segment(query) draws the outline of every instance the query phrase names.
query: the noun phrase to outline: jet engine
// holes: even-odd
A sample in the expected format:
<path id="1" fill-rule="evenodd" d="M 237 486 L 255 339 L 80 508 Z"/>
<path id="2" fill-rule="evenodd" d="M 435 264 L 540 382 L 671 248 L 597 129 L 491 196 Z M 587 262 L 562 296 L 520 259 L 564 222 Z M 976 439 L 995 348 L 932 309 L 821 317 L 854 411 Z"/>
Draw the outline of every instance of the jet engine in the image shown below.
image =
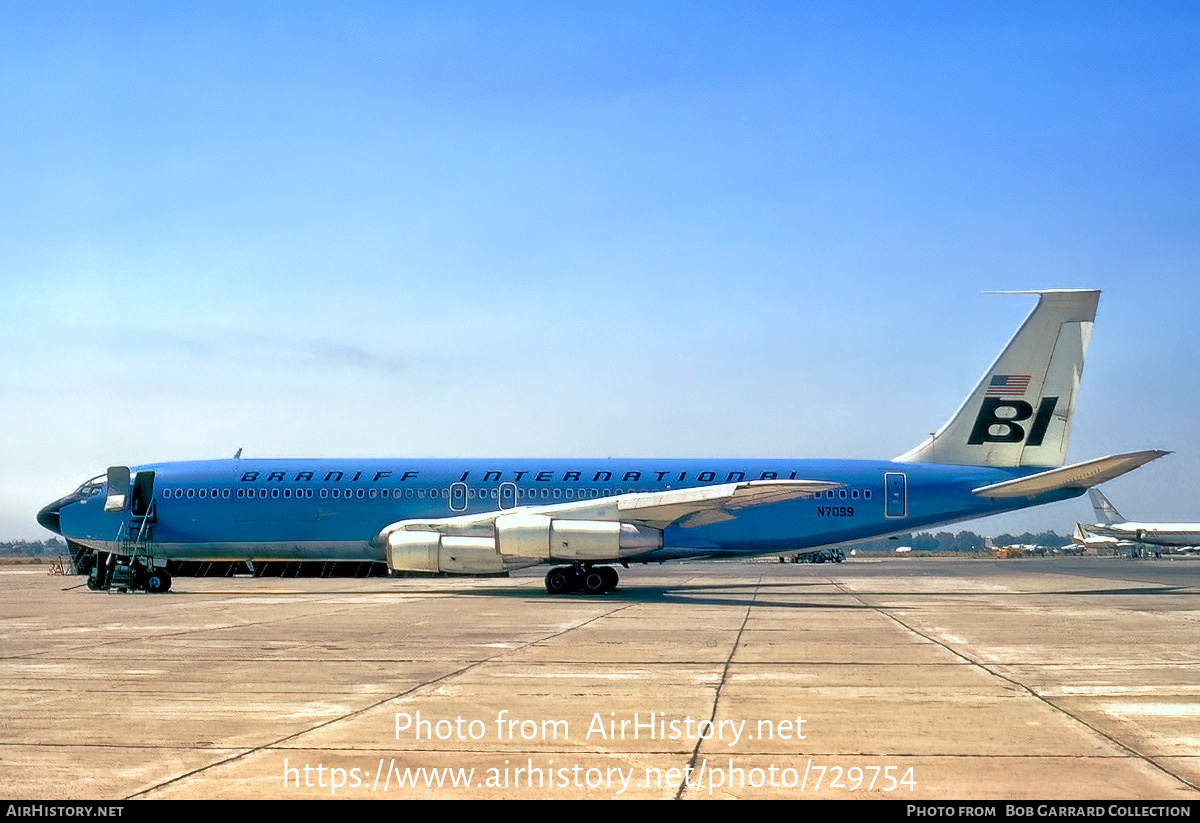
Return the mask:
<path id="1" fill-rule="evenodd" d="M 388 536 L 387 555 L 388 568 L 397 571 L 443 572 L 465 574 L 498 574 L 509 568 L 497 553 L 494 540 L 490 538 L 445 536 L 432 531 L 395 531 Z"/>
<path id="2" fill-rule="evenodd" d="M 551 560 L 582 562 L 611 562 L 661 548 L 663 544 L 662 531 L 637 524 L 614 521 L 599 521 L 556 519 L 546 515 L 516 513 L 497 517 L 494 522 L 495 536 L 452 536 L 429 530 L 395 530 L 387 535 L 387 560 L 389 568 L 393 570 L 474 574 L 494 574 Z"/>
<path id="3" fill-rule="evenodd" d="M 513 513 L 495 518 L 497 552 L 502 556 L 538 558 L 542 560 L 611 561 L 661 548 L 663 543 L 661 531 L 641 525 L 616 521 L 599 521 L 558 519 L 542 514 Z"/>

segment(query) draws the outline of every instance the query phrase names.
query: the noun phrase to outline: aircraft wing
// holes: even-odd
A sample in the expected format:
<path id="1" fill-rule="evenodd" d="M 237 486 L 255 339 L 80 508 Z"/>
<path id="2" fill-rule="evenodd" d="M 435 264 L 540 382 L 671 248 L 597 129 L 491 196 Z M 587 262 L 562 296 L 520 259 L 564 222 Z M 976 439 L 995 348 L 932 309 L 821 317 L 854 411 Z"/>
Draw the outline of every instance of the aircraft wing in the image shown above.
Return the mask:
<path id="1" fill-rule="evenodd" d="M 616 521 L 641 524 L 659 530 L 675 523 L 684 527 L 703 525 L 733 519 L 737 510 L 811 496 L 845 486 L 839 482 L 807 480 L 759 480 L 656 492 L 634 493 L 543 506 L 537 505 L 443 518 L 399 521 L 386 527 L 371 541 L 373 545 L 386 546 L 390 534 L 399 531 L 427 531 L 449 536 L 489 536 L 493 534 L 497 517 L 515 515 L 531 516 L 538 515 L 561 520 Z"/>
<path id="2" fill-rule="evenodd" d="M 988 485 L 974 489 L 972 494 L 988 498 L 1007 498 L 1031 496 L 1069 487 L 1089 488 L 1117 477 L 1170 453 L 1162 450 L 1149 450 L 1104 457 L 1041 472 L 1026 477 Z"/>
<path id="3" fill-rule="evenodd" d="M 810 497 L 818 493 L 839 488 L 845 484 L 835 482 L 796 480 L 762 480 L 714 486 L 622 495 L 615 498 L 622 519 L 636 520 L 658 528 L 677 523 L 685 526 L 709 523 L 733 518 L 732 511 L 794 499 Z"/>

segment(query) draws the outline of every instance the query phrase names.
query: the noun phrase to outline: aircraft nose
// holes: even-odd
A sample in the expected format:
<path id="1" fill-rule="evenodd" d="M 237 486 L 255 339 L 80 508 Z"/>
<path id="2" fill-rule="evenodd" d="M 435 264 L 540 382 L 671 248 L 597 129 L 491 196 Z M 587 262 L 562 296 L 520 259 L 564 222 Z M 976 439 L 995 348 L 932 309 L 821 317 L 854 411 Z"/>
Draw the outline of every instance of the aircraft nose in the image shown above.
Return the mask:
<path id="1" fill-rule="evenodd" d="M 38 523 L 47 529 L 61 535 L 60 520 L 60 510 L 67 502 L 63 500 L 59 500 L 46 506 L 39 511 L 36 517 Z"/>

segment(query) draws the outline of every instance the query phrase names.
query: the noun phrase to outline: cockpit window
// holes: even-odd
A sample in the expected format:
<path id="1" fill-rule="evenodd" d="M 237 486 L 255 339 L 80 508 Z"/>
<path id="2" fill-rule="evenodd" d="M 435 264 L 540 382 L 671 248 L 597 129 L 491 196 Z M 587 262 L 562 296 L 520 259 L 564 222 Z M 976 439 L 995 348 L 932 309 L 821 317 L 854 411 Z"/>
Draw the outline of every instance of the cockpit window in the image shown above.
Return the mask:
<path id="1" fill-rule="evenodd" d="M 100 475 L 89 480 L 84 483 L 76 490 L 76 494 L 87 497 L 99 494 L 107 479 L 106 475 Z"/>

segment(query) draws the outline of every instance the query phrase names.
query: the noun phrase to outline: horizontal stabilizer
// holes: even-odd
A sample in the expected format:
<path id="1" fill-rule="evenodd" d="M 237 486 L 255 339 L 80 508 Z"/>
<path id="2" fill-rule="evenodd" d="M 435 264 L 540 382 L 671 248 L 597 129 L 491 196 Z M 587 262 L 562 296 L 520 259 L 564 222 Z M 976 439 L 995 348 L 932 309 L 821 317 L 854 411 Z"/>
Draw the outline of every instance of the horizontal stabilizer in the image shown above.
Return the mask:
<path id="1" fill-rule="evenodd" d="M 1170 453 L 1162 450 L 1148 450 L 1137 452 L 1103 457 L 1038 473 L 1030 476 L 989 485 L 974 489 L 972 494 L 988 498 L 1002 498 L 1031 497 L 1064 488 L 1088 488 L 1113 479 Z"/>

